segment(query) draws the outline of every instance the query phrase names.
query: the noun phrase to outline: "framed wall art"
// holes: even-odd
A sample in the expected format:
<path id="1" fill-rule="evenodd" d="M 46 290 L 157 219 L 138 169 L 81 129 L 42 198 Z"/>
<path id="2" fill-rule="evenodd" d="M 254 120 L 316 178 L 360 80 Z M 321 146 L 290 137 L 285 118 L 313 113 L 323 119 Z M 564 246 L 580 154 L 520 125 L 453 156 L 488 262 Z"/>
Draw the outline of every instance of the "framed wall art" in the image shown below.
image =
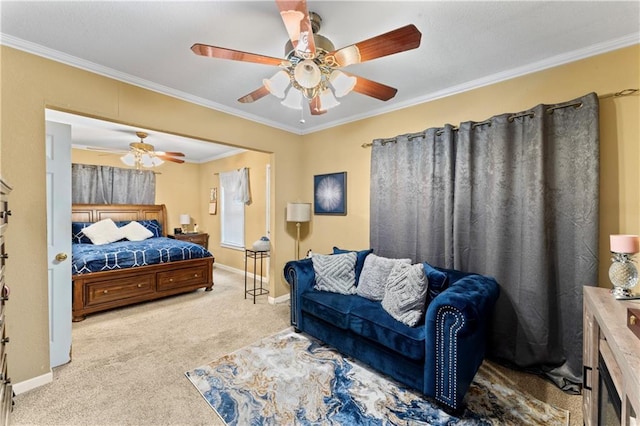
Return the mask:
<path id="1" fill-rule="evenodd" d="M 209 214 L 214 216 L 217 212 L 217 189 L 216 187 L 212 187 L 211 189 L 210 187 L 209 206 Z"/>
<path id="2" fill-rule="evenodd" d="M 314 176 L 314 215 L 347 215 L 347 172 L 334 173 Z"/>

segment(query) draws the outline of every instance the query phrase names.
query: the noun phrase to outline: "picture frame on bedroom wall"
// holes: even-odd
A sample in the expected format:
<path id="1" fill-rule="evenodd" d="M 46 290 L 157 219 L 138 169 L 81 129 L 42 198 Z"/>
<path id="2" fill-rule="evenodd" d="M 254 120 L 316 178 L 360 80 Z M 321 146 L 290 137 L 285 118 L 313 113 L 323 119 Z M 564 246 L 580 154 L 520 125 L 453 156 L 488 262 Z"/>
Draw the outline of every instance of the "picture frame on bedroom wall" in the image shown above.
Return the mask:
<path id="1" fill-rule="evenodd" d="M 339 172 L 314 176 L 314 215 L 347 215 L 347 172 Z"/>
<path id="2" fill-rule="evenodd" d="M 209 214 L 212 215 L 216 215 L 217 213 L 217 187 L 212 187 L 211 189 L 210 187 L 209 206 Z"/>

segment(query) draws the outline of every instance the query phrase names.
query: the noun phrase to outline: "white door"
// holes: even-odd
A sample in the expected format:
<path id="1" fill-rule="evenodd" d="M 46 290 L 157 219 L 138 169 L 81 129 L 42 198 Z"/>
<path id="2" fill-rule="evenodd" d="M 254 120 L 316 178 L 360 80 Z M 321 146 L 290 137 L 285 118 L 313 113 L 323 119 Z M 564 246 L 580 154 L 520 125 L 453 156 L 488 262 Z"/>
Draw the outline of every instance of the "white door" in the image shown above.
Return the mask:
<path id="1" fill-rule="evenodd" d="M 46 121 L 46 174 L 47 210 L 48 272 L 50 354 L 51 368 L 70 362 L 72 313 L 71 254 L 71 126 L 64 124 Z"/>

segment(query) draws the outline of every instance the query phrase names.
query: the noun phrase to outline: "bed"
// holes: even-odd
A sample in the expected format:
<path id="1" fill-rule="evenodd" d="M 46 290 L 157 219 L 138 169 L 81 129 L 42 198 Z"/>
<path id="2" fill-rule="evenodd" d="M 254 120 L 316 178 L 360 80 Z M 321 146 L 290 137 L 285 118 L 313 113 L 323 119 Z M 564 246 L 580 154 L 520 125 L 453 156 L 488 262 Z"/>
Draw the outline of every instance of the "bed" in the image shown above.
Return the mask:
<path id="1" fill-rule="evenodd" d="M 196 290 L 201 288 L 211 292 L 213 285 L 213 270 L 214 256 L 198 244 L 166 238 L 166 205 L 113 205 L 73 204 L 72 209 L 72 270 L 73 299 L 72 304 L 73 322 L 82 321 L 89 314 Z M 121 241 L 95 246 L 78 232 L 84 226 L 109 218 L 119 225 L 137 220 L 153 233 L 153 237 L 143 241 Z M 113 252 L 96 255 L 96 249 L 106 247 Z M 149 251 L 157 253 L 157 257 L 148 255 Z"/>

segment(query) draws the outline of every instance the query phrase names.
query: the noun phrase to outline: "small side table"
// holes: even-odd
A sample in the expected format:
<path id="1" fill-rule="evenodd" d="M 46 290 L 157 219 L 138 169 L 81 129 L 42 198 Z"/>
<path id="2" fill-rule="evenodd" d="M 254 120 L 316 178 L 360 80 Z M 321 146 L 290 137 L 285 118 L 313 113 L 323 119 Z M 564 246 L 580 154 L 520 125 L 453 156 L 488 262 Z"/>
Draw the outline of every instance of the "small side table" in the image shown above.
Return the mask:
<path id="1" fill-rule="evenodd" d="M 247 298 L 247 294 L 253 296 L 253 303 L 256 304 L 256 296 L 265 295 L 269 293 L 268 289 L 263 288 L 263 260 L 270 257 L 269 251 L 257 251 L 249 249 L 245 249 L 245 299 Z M 248 273 L 248 265 L 249 259 L 253 259 L 253 289 L 247 289 Z M 257 287 L 256 269 L 258 260 L 260 264 L 260 274 L 259 287 Z"/>
<path id="2" fill-rule="evenodd" d="M 208 245 L 209 233 L 185 233 L 183 234 L 176 234 L 168 235 L 168 238 L 176 239 L 178 240 L 191 242 L 200 245 L 208 250 Z"/>

